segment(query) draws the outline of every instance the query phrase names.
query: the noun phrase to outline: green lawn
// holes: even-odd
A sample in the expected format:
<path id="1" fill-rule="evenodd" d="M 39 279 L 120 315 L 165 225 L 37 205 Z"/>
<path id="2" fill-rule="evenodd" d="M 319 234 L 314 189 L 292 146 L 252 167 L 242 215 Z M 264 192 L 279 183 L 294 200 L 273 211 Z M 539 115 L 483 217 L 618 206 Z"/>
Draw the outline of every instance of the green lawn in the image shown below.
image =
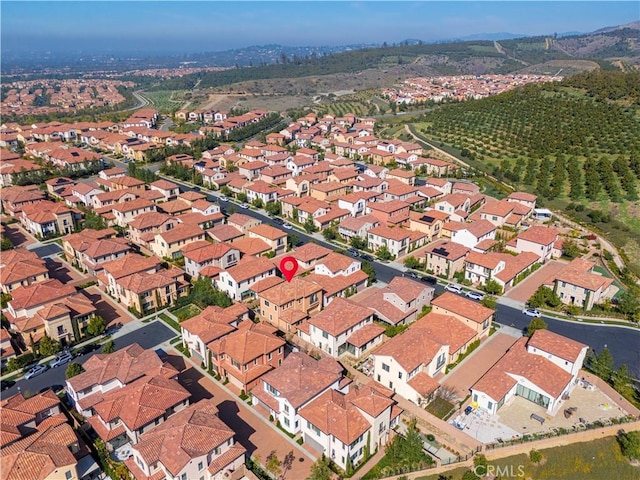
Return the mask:
<path id="1" fill-rule="evenodd" d="M 447 415 L 455 406 L 441 397 L 437 397 L 425 408 L 428 412 L 441 419 L 444 419 Z"/>
<path id="2" fill-rule="evenodd" d="M 179 321 L 182 321 L 193 317 L 201 313 L 201 309 L 197 306 L 193 304 L 189 304 L 174 311 L 173 314 L 177 317 Z"/>
<path id="3" fill-rule="evenodd" d="M 178 323 L 164 313 L 160 313 L 158 316 L 166 323 L 179 333 L 181 333 L 181 329 Z"/>
<path id="4" fill-rule="evenodd" d="M 535 465 L 530 462 L 527 455 L 517 455 L 489 462 L 489 464 L 503 468 L 513 468 L 514 478 L 532 478 L 536 480 L 581 480 L 585 479 L 594 480 L 607 480 L 614 479 L 618 480 L 635 479 L 640 478 L 640 467 L 633 467 L 622 455 L 616 440 L 613 436 L 588 442 L 574 444 L 541 451 L 545 459 L 542 465 Z M 459 480 L 467 469 L 463 468 L 448 471 L 445 475 L 453 480 Z M 418 480 L 438 480 L 438 475 L 420 476 Z M 524 470 L 524 475 L 518 477 L 518 468 L 521 464 Z M 501 478 L 513 478 L 507 474 Z"/>

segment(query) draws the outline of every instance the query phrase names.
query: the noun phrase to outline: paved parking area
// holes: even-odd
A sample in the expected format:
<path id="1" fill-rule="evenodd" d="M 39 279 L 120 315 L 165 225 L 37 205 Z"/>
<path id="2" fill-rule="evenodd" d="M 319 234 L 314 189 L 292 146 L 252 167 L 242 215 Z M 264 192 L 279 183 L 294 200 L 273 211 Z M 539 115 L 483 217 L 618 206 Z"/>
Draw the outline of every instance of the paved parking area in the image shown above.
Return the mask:
<path id="1" fill-rule="evenodd" d="M 62 252 L 62 248 L 57 243 L 53 242 L 46 245 L 33 246 L 30 250 L 34 251 L 40 258 L 44 258 L 52 256 Z"/>
<path id="2" fill-rule="evenodd" d="M 457 396 L 460 400 L 469 394 L 469 389 L 499 358 L 503 356 L 507 349 L 514 344 L 517 338 L 498 331 L 487 340 L 483 341 L 476 351 L 475 351 L 453 370 L 447 375 L 440 380 L 441 385 L 454 389 L 457 393 Z"/>
<path id="3" fill-rule="evenodd" d="M 552 416 L 547 413 L 546 409 L 521 397 L 516 397 L 502 407 L 498 413 L 499 420 L 506 425 L 517 431 L 521 434 L 545 432 L 560 428 L 571 429 L 585 423 L 592 423 L 598 420 L 603 421 L 612 418 L 625 416 L 627 412 L 622 409 L 610 398 L 598 389 L 585 389 L 578 384 L 570 394 L 570 399 L 563 402 L 557 413 Z M 564 410 L 574 406 L 576 410 L 569 418 L 565 418 Z M 534 413 L 545 419 L 544 425 L 530 417 Z"/>
<path id="4" fill-rule="evenodd" d="M 567 264 L 565 263 L 553 260 L 548 262 L 535 272 L 513 288 L 506 292 L 505 297 L 524 303 L 533 295 L 540 285 L 541 285 L 551 276 L 559 272 Z"/>
<path id="5" fill-rule="evenodd" d="M 219 411 L 219 417 L 237 433 L 235 439 L 247 449 L 248 456 L 259 456 L 262 462 L 265 462 L 266 458 L 272 451 L 276 452 L 278 458 L 282 460 L 289 452 L 293 451 L 295 458 L 290 471 L 280 477 L 286 480 L 294 480 L 303 479 L 309 476 L 311 467 L 315 460 L 309 456 L 308 452 L 298 445 L 290 442 L 284 436 L 269 425 L 268 420 L 264 419 L 257 413 L 252 411 L 252 407 L 227 393 L 217 382 L 194 367 L 187 361 L 186 365 L 187 369 L 180 373 L 178 379 L 185 388 L 192 393 L 192 404 L 203 398 L 215 398 Z"/>

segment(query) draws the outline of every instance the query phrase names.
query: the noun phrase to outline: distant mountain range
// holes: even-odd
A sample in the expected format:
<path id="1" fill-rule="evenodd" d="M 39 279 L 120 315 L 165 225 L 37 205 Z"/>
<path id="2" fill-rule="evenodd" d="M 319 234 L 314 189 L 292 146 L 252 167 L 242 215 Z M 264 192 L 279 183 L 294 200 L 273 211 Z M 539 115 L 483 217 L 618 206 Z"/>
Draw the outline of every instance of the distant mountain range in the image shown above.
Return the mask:
<path id="1" fill-rule="evenodd" d="M 393 44 L 377 44 L 365 43 L 335 46 L 306 46 L 260 45 L 230 50 L 180 54 L 150 55 L 146 53 L 102 53 L 96 54 L 80 53 L 19 55 L 3 54 L 2 59 L 2 69 L 4 74 L 51 72 L 65 70 L 67 75 L 100 70 L 109 71 L 126 71 L 138 69 L 177 68 L 192 68 L 217 66 L 226 67 L 263 67 L 269 65 L 299 65 L 305 60 L 316 60 L 327 56 L 369 49 L 400 47 L 417 47 L 429 45 L 444 45 L 453 43 L 497 41 L 504 42 L 505 51 L 510 56 L 519 58 L 516 39 L 521 39 L 526 43 L 538 38 L 550 38 L 553 43 L 544 47 L 543 52 L 558 51 L 567 56 L 577 58 L 638 57 L 637 43 L 629 40 L 638 36 L 634 32 L 640 28 L 640 20 L 628 24 L 603 28 L 591 33 L 567 32 L 536 36 L 505 32 L 473 34 L 448 40 L 428 41 L 409 39 Z M 528 63 L 533 58 L 524 58 Z"/>

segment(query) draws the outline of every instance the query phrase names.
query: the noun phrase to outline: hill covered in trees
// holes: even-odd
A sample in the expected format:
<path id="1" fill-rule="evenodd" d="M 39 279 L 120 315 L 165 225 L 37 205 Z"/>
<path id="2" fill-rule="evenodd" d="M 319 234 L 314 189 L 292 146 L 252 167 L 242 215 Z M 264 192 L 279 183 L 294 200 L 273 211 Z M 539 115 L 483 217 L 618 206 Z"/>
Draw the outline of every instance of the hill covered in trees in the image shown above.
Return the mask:
<path id="1" fill-rule="evenodd" d="M 632 245 L 634 253 L 629 255 L 640 271 L 640 243 L 634 239 L 640 236 L 640 212 L 638 183 L 640 179 L 640 73 L 595 71 L 570 77 L 558 83 L 528 85 L 493 97 L 442 106 L 420 117 L 413 128 L 427 139 L 458 151 L 471 165 L 491 174 L 518 189 L 532 192 L 540 196 L 540 201 L 556 208 L 566 208 L 579 213 L 578 217 L 595 224 L 603 231 L 612 235 L 619 246 Z"/>

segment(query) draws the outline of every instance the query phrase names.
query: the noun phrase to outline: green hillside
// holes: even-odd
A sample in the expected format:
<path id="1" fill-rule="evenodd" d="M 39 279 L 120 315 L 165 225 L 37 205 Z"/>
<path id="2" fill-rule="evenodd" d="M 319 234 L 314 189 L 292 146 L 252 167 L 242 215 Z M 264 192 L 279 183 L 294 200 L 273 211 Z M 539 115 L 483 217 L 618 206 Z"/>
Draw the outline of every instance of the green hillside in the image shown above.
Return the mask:
<path id="1" fill-rule="evenodd" d="M 638 199 L 638 182 L 640 178 L 640 74 L 595 71 L 569 78 L 558 84 L 529 85 L 494 97 L 443 106 L 419 118 L 413 128 L 428 139 L 455 149 L 473 166 L 492 174 L 516 188 L 537 193 L 542 203 L 560 209 L 568 207 L 573 213 L 578 204 L 577 217 L 594 224 L 626 250 L 636 270 L 640 271 L 640 215 Z"/>

